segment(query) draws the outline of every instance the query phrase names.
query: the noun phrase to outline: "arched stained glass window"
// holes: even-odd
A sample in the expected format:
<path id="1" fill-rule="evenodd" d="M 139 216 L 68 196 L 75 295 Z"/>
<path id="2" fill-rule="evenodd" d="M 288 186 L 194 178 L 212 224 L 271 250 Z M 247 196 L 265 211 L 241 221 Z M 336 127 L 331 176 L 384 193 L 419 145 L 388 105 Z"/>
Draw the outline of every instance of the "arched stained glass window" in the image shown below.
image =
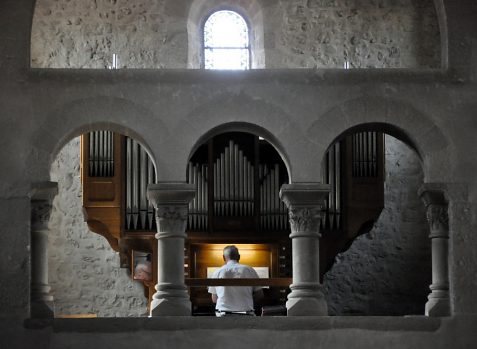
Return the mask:
<path id="1" fill-rule="evenodd" d="M 204 24 L 204 65 L 205 69 L 250 69 L 250 51 L 248 27 L 243 17 L 234 11 L 223 10 L 212 13 Z"/>

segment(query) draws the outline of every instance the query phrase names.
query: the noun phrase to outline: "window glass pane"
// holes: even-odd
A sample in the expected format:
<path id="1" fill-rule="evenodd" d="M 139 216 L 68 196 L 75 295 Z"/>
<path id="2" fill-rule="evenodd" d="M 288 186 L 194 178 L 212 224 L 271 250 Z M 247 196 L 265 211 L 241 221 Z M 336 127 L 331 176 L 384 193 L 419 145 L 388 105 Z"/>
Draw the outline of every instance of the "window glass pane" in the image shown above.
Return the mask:
<path id="1" fill-rule="evenodd" d="M 249 47 L 248 28 L 244 19 L 236 12 L 223 10 L 215 12 L 209 17 L 204 26 L 204 57 L 206 69 L 249 69 L 250 52 Z"/>
<path id="2" fill-rule="evenodd" d="M 249 68 L 249 49 L 218 49 L 205 49 L 204 53 L 205 63 L 205 69 L 242 69 L 244 70 Z"/>

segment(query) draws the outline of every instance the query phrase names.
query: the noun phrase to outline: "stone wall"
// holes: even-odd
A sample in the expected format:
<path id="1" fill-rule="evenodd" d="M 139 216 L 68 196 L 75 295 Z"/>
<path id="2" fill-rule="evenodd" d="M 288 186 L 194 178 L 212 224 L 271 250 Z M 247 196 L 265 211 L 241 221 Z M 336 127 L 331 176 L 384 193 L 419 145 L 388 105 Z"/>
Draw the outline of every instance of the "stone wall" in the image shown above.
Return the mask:
<path id="1" fill-rule="evenodd" d="M 286 67 L 291 68 L 303 67 L 312 68 L 342 68 L 345 60 L 350 62 L 350 68 L 437 68 L 440 64 L 440 38 L 436 11 L 432 0 L 291 0 L 279 0 L 277 5 L 266 18 L 265 43 L 269 45 L 266 49 L 266 66 L 272 68 Z"/>
<path id="2" fill-rule="evenodd" d="M 330 315 L 395 315 L 424 314 L 424 307 L 428 295 L 432 272 L 429 233 L 424 207 L 417 194 L 418 189 L 424 180 L 419 159 L 415 153 L 403 143 L 392 137 L 386 135 L 386 157 L 385 206 L 378 220 L 370 232 L 357 238 L 348 250 L 338 255 L 333 266 L 323 279 Z"/>
<path id="3" fill-rule="evenodd" d="M 345 60 L 354 68 L 437 68 L 440 64 L 440 38 L 436 12 L 432 0 L 285 0 L 269 1 L 261 0 L 264 21 L 265 68 L 342 68 Z M 187 21 L 189 2 L 182 0 L 89 0 L 81 1 L 59 0 L 38 0 L 33 21 L 31 49 L 31 66 L 38 68 L 105 68 L 111 64 L 113 52 L 119 55 L 120 67 L 135 68 L 186 68 L 188 58 Z M 191 28 L 201 28 L 199 22 Z"/>
<path id="4" fill-rule="evenodd" d="M 80 1 L 60 0 L 38 0 L 36 6 L 32 29 L 31 50 L 31 66 L 37 68 L 106 68 L 112 64 L 112 54 L 119 54 L 119 67 L 138 68 L 185 68 L 187 63 L 187 33 L 185 23 L 181 24 L 182 19 L 169 15 L 164 0 L 84 0 Z"/>
<path id="5" fill-rule="evenodd" d="M 265 23 L 266 66 L 270 68 L 341 67 L 345 58 L 355 67 L 437 67 L 439 63 L 439 38 L 436 14 L 431 0 L 374 1 L 330 0 L 282 0 L 278 1 L 262 1 Z M 414 154 L 401 143 L 388 137 L 387 154 L 386 208 L 372 232 L 358 238 L 350 249 L 338 257 L 334 267 L 326 276 L 325 282 L 331 314 L 401 314 L 422 313 L 430 281 L 430 261 L 426 227 L 422 207 L 415 194 L 422 179 L 420 165 Z M 38 0 L 32 30 L 32 66 L 42 68 L 104 68 L 110 65 L 113 52 L 119 55 L 120 67 L 137 68 L 182 68 L 187 66 L 187 37 L 185 16 L 172 15 L 166 0 L 90 0 L 80 1 L 58 0 Z M 135 316 L 145 313 L 145 300 L 140 286 L 130 280 L 125 270 L 119 268 L 119 259 L 103 238 L 88 231 L 81 212 L 78 139 L 65 147 L 52 168 L 52 179 L 59 179 L 60 195 L 55 201 L 50 242 L 50 279 L 59 313 L 96 313 L 100 316 Z"/>
<path id="6" fill-rule="evenodd" d="M 128 274 L 128 270 L 119 268 L 119 255 L 113 251 L 107 241 L 101 236 L 89 231 L 83 217 L 81 193 L 79 145 L 79 137 L 66 145 L 58 155 L 52 166 L 51 175 L 53 181 L 58 181 L 59 193 L 55 200 L 52 214 L 50 220 L 49 251 L 49 279 L 55 301 L 55 314 L 77 314 L 94 313 L 101 317 L 114 317 L 141 316 L 147 312 L 146 307 L 147 300 L 144 296 L 143 287 L 139 283 L 132 281 Z"/>

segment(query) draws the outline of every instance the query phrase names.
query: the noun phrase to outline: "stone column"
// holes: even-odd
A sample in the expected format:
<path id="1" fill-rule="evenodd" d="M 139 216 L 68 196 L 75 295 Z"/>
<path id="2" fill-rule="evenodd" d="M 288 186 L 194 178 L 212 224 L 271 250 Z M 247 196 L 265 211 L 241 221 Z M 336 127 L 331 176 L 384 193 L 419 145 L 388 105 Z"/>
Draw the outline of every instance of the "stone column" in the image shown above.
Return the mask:
<path id="1" fill-rule="evenodd" d="M 184 282 L 184 241 L 186 237 L 186 228 L 188 213 L 188 205 L 195 195 L 195 188 L 194 184 L 178 183 L 161 183 L 148 186 L 147 197 L 156 209 L 157 234 L 158 246 L 157 277 L 158 282 L 155 287 L 157 292 L 153 296 L 151 307 L 150 316 L 191 316 L 191 301 Z"/>
<path id="2" fill-rule="evenodd" d="M 448 263 L 448 244 L 449 236 L 448 213 L 448 203 L 445 197 L 443 189 L 438 186 L 430 184 L 425 184 L 419 189 L 419 194 L 425 205 L 427 214 L 427 218 L 430 226 L 430 236 L 432 247 L 432 283 L 430 287 L 431 292 L 428 297 L 428 301 L 425 306 L 425 315 L 438 317 L 441 316 L 450 316 L 449 278 Z"/>
<path id="3" fill-rule="evenodd" d="M 286 304 L 288 316 L 323 316 L 328 314 L 327 307 L 320 282 L 319 251 L 319 245 L 321 214 L 322 205 L 329 192 L 329 185 L 314 184 L 285 184 L 281 186 L 280 196 L 289 209 L 289 217 L 291 228 L 293 271 L 293 282 L 290 288 L 292 292 L 288 295 L 288 299 Z"/>
<path id="4" fill-rule="evenodd" d="M 32 187 L 31 198 L 31 293 L 30 314 L 32 318 L 46 318 L 54 316 L 54 311 L 53 296 L 49 293 L 51 289 L 48 282 L 48 224 L 52 208 L 52 202 L 58 191 L 57 183 L 50 182 L 38 183 Z"/>

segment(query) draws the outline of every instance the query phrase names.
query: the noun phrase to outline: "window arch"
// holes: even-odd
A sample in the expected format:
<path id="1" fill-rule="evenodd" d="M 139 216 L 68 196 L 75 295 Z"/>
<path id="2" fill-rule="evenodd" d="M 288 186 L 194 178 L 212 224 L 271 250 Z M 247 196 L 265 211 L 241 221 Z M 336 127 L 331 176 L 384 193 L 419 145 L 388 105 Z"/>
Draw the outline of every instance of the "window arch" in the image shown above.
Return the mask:
<path id="1" fill-rule="evenodd" d="M 235 11 L 227 10 L 220 10 L 212 13 L 205 22 L 203 28 L 203 67 L 206 69 L 234 69 L 241 70 L 250 69 L 251 61 L 251 56 L 249 30 L 247 23 L 243 17 Z"/>

